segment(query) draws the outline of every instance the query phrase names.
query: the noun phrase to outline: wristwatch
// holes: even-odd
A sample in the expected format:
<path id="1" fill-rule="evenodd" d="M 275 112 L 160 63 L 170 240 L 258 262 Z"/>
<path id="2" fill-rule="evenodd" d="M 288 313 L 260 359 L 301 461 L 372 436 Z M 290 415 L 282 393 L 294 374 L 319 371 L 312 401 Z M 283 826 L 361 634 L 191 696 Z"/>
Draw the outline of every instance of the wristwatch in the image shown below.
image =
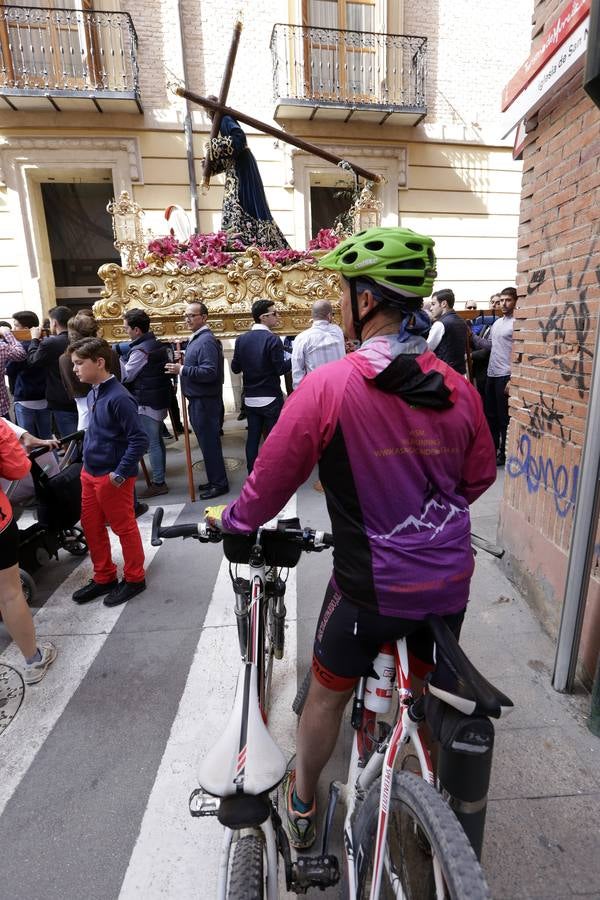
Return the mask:
<path id="1" fill-rule="evenodd" d="M 120 475 L 112 474 L 112 482 L 118 486 L 121 486 L 125 481 L 126 480 L 124 476 Z"/>

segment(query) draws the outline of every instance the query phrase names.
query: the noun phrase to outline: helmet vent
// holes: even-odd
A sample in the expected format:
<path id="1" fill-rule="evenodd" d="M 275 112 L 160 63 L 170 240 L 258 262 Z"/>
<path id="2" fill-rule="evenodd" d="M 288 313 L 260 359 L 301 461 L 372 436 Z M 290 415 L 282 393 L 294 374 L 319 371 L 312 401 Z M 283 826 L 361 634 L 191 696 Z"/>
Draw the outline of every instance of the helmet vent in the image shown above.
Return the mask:
<path id="1" fill-rule="evenodd" d="M 416 252 L 420 253 L 424 252 L 424 248 L 422 244 L 413 242 L 407 242 L 405 245 L 407 248 Z"/>
<path id="2" fill-rule="evenodd" d="M 423 283 L 423 277 L 413 277 L 405 275 L 400 276 L 388 275 L 386 280 L 391 283 L 399 285 L 400 287 L 409 286 L 421 286 Z"/>
<path id="3" fill-rule="evenodd" d="M 347 253 L 342 257 L 342 262 L 347 265 L 350 265 L 354 263 L 358 257 L 358 253 L 355 251 L 351 251 Z"/>
<path id="4" fill-rule="evenodd" d="M 399 260 L 389 263 L 386 267 L 386 271 L 395 270 L 406 270 L 425 269 L 425 262 L 421 259 L 406 259 L 404 260 Z"/>
<path id="5" fill-rule="evenodd" d="M 365 243 L 364 245 L 367 250 L 374 252 L 380 251 L 384 249 L 384 245 L 383 241 L 379 240 L 371 241 Z"/>

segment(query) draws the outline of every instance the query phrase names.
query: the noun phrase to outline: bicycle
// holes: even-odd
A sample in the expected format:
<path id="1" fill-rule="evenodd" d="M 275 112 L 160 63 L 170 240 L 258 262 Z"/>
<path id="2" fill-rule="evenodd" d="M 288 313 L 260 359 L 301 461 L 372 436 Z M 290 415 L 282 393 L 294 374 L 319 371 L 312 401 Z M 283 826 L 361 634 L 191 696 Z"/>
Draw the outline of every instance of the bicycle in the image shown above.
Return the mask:
<path id="1" fill-rule="evenodd" d="M 218 900 L 258 900 L 266 895 L 271 900 L 279 896 L 278 880 L 279 856 L 283 859 L 287 890 L 303 894 L 312 886 L 326 888 L 340 880 L 337 859 L 330 855 L 292 860 L 289 842 L 277 809 L 276 790 L 286 773 L 287 762 L 267 728 L 273 660 L 282 658 L 284 649 L 285 603 L 285 581 L 281 573 L 297 564 L 302 552 L 319 552 L 334 544 L 330 534 L 300 527 L 299 521 L 281 519 L 263 526 L 250 536 L 228 535 L 204 522 L 181 524 L 162 528 L 163 508 L 157 507 L 154 513 L 151 538 L 153 546 L 161 546 L 163 538 L 193 538 L 203 543 L 223 541 L 235 598 L 235 608 L 241 663 L 233 709 L 227 724 L 200 766 L 199 781 L 201 786 L 192 792 L 189 803 L 190 812 L 193 817 L 216 816 L 225 829 L 219 863 L 217 894 Z M 241 563 L 249 566 L 248 578 L 238 573 Z"/>
<path id="2" fill-rule="evenodd" d="M 345 806 L 343 844 L 345 857 L 346 895 L 351 900 L 379 900 L 390 897 L 412 900 L 484 900 L 491 896 L 478 859 L 481 853 L 494 733 L 489 717 L 498 718 L 512 708 L 512 701 L 482 677 L 459 646 L 455 636 L 440 617 L 431 614 L 424 619 L 433 634 L 436 648 L 436 666 L 421 696 L 414 696 L 406 638 L 382 646 L 370 676 L 362 677 L 355 690 L 351 718 L 354 735 L 346 783 L 331 783 L 323 833 L 322 856 L 327 856 L 336 807 L 340 798 Z M 426 720 L 440 745 L 436 790 L 432 759 L 418 727 Z M 412 742 L 416 755 L 418 774 L 403 770 L 396 772 L 400 749 Z M 300 715 L 310 682 L 309 672 L 294 701 L 294 711 Z M 474 535 L 471 543 L 498 557 L 504 552 Z M 394 685 L 399 701 L 389 722 Z"/>

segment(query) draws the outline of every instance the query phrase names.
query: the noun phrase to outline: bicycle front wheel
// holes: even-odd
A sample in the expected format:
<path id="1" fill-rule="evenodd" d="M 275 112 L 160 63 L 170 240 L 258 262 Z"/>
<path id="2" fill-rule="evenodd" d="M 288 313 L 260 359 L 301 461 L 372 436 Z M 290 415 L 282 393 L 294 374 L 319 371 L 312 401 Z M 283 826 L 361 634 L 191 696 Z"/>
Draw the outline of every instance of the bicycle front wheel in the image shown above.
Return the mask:
<path id="1" fill-rule="evenodd" d="M 452 811 L 435 789 L 421 778 L 409 772 L 395 774 L 391 795 L 387 838 L 379 899 L 403 897 L 407 900 L 490 900 L 491 895 L 478 860 L 462 828 Z M 353 829 L 357 867 L 357 898 L 369 899 L 374 872 L 375 849 L 381 782 L 379 778 L 372 786 L 358 811 Z"/>
<path id="2" fill-rule="evenodd" d="M 264 894 L 263 861 L 263 850 L 264 842 L 258 835 L 250 834 L 239 838 L 233 846 L 233 857 L 231 863 L 227 895 L 227 900 L 263 900 Z"/>

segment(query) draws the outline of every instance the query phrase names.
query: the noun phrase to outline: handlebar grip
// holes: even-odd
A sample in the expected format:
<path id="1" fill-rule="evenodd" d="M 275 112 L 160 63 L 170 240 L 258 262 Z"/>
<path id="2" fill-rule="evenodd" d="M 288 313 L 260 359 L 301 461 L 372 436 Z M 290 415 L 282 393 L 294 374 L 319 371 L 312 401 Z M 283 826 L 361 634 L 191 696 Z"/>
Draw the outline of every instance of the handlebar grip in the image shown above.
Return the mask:
<path id="1" fill-rule="evenodd" d="M 314 536 L 314 542 L 316 546 L 332 547 L 334 544 L 333 535 L 329 533 L 325 532 L 315 531 Z"/>
<path id="2" fill-rule="evenodd" d="M 185 523 L 185 524 L 163 527 L 159 532 L 159 537 L 163 538 L 188 537 L 200 537 L 199 523 Z"/>
<path id="3" fill-rule="evenodd" d="M 160 506 L 155 509 L 152 522 L 151 542 L 152 546 L 162 546 L 162 541 L 160 537 L 160 527 L 164 513 L 164 509 Z"/>

